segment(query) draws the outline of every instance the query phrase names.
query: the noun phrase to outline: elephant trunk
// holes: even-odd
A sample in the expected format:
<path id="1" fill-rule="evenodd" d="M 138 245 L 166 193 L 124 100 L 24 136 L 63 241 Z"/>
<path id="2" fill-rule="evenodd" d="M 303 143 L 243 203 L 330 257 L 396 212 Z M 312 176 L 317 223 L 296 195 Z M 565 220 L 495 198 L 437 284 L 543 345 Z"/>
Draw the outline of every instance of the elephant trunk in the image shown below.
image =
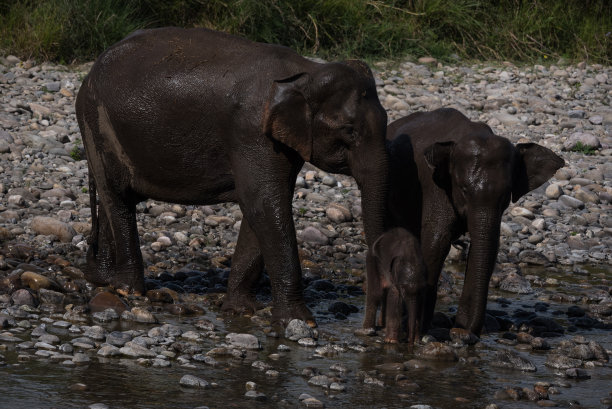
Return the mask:
<path id="1" fill-rule="evenodd" d="M 367 243 L 370 248 L 376 239 L 384 232 L 385 226 L 386 205 L 388 186 L 388 162 L 386 153 L 383 148 L 381 152 L 377 154 L 372 152 L 359 161 L 359 165 L 353 165 L 351 171 L 361 191 L 363 219 L 364 229 Z"/>
<path id="2" fill-rule="evenodd" d="M 414 344 L 420 337 L 420 330 L 422 311 L 422 304 L 420 300 L 420 294 L 413 294 L 410 296 L 405 297 L 405 301 L 407 309 L 408 317 L 408 341 L 410 345 L 414 345 Z"/>
<path id="3" fill-rule="evenodd" d="M 494 269 L 499 246 L 501 215 L 496 209 L 481 208 L 468 212 L 468 229 L 470 236 L 470 246 L 467 263 L 464 286 L 456 318 L 456 325 L 467 329 L 479 336 L 483 326 L 490 278 Z"/>

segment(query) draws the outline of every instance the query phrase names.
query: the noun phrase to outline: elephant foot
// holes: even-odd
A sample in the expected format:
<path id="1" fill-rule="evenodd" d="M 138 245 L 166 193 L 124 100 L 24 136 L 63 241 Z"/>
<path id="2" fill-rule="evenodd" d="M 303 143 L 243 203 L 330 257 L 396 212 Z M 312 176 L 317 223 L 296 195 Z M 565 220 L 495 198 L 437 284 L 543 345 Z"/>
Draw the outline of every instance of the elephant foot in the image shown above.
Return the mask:
<path id="1" fill-rule="evenodd" d="M 365 327 L 354 331 L 354 334 L 360 336 L 375 336 L 376 334 L 376 328 L 369 326 L 371 327 Z"/>
<path id="2" fill-rule="evenodd" d="M 84 272 L 84 278 L 89 282 L 99 287 L 109 287 L 114 289 L 119 294 L 123 296 L 133 295 L 140 296 L 145 293 L 144 277 L 142 274 L 136 277 L 123 275 L 119 276 L 113 273 L 101 272 L 95 268 L 86 268 Z"/>
<path id="3" fill-rule="evenodd" d="M 262 308 L 262 305 L 256 301 L 255 296 L 251 294 L 238 294 L 234 293 L 233 295 L 227 294 L 225 297 L 221 310 L 225 313 L 240 315 L 247 313 L 247 314 L 251 314 Z"/>
<path id="4" fill-rule="evenodd" d="M 312 328 L 318 327 L 317 326 L 316 322 L 311 312 L 304 303 L 296 303 L 292 305 L 286 305 L 280 306 L 274 305 L 272 309 L 272 322 L 285 328 L 291 320 L 298 319 L 305 322 Z"/>
<path id="5" fill-rule="evenodd" d="M 93 284 L 98 287 L 102 287 L 111 286 L 111 280 L 108 274 L 101 274 L 96 267 L 91 267 L 87 266 L 89 267 L 83 269 L 84 277 L 86 281 Z"/>
<path id="6" fill-rule="evenodd" d="M 399 331 L 395 329 L 390 331 L 387 329 L 385 329 L 385 335 L 384 342 L 390 344 L 395 344 L 399 343 Z"/>

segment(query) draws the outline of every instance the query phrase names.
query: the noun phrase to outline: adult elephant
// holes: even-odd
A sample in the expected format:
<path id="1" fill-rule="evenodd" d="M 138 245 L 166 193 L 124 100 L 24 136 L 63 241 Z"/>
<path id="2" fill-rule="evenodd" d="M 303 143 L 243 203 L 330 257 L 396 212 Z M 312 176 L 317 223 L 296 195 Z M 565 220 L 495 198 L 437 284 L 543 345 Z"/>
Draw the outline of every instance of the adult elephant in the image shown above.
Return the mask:
<path id="1" fill-rule="evenodd" d="M 147 198 L 185 204 L 211 204 L 229 201 L 237 201 L 244 213 L 233 261 L 224 308 L 240 311 L 255 308 L 253 288 L 264 263 L 270 276 L 273 304 L 273 318 L 284 322 L 293 318 L 304 319 L 314 325 L 313 317 L 303 301 L 300 269 L 292 211 L 292 198 L 296 177 L 304 162 L 308 161 L 325 171 L 353 175 L 362 191 L 364 227 L 368 243 L 372 243 L 382 231 L 386 190 L 387 156 L 385 149 L 386 114 L 378 99 L 374 79 L 367 65 L 358 61 L 322 64 L 311 61 L 282 46 L 257 43 L 226 34 L 205 29 L 163 28 L 136 32 L 111 47 L 100 56 L 83 82 L 76 101 L 76 110 L 89 167 L 92 217 L 92 232 L 88 254 L 87 280 L 97 284 L 111 285 L 128 292 L 144 292 L 143 264 L 135 218 L 135 204 Z M 100 201 L 96 207 L 96 190 Z"/>
<path id="2" fill-rule="evenodd" d="M 510 201 L 516 202 L 520 197 L 544 183 L 564 164 L 563 160 L 547 148 L 534 143 L 512 144 L 508 139 L 495 135 L 486 124 L 473 122 L 455 109 L 439 109 L 434 111 L 415 113 L 391 123 L 387 130 L 390 177 L 388 208 L 391 225 L 404 227 L 419 237 L 428 274 L 423 321 L 425 329 L 431 321 L 435 307 L 438 278 L 452 241 L 469 231 L 470 243 L 464 285 L 454 326 L 465 328 L 478 335 L 483 327 L 489 282 L 498 252 L 501 218 Z"/>

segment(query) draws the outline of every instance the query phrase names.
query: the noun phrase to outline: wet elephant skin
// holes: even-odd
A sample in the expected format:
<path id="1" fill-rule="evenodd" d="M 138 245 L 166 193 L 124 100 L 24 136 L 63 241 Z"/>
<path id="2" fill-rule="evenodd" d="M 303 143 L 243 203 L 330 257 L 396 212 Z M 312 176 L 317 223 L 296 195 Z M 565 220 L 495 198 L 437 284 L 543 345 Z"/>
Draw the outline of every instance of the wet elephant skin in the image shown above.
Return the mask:
<path id="1" fill-rule="evenodd" d="M 370 244 L 383 230 L 387 177 L 387 155 L 385 149 L 386 114 L 378 99 L 372 73 L 364 63 L 355 60 L 323 64 L 311 61 L 282 46 L 257 43 L 226 34 L 204 29 L 163 28 L 136 32 L 111 47 L 100 56 L 85 79 L 77 97 L 76 110 L 89 166 L 92 221 L 87 277 L 94 284 L 114 286 L 126 292 L 142 292 L 144 288 L 143 264 L 135 218 L 135 205 L 146 198 L 184 204 L 211 204 L 229 201 L 239 202 L 243 217 L 223 308 L 236 311 L 253 310 L 255 306 L 254 287 L 265 265 L 271 280 L 274 320 L 283 322 L 296 317 L 315 323 L 302 298 L 301 275 L 291 204 L 296 177 L 304 162 L 308 161 L 325 171 L 353 175 L 361 189 L 366 239 Z"/>
<path id="2" fill-rule="evenodd" d="M 423 325 L 427 329 L 434 312 L 438 279 L 452 241 L 469 232 L 470 244 L 464 286 L 454 324 L 480 335 L 484 320 L 489 281 L 495 265 L 498 249 L 502 214 L 511 201 L 515 202 L 523 195 L 545 183 L 565 162 L 550 150 L 535 143 L 512 144 L 508 139 L 495 135 L 486 124 L 473 122 L 456 110 L 448 108 L 427 112 L 415 113 L 391 123 L 387 130 L 390 177 L 388 208 L 389 226 L 402 226 L 419 237 L 428 274 Z"/>
<path id="3" fill-rule="evenodd" d="M 369 249 L 366 257 L 367 271 L 367 285 L 366 308 L 363 327 L 367 329 L 375 327 L 377 311 L 380 306 L 381 311 L 379 326 L 385 326 L 385 341 L 391 343 L 398 343 L 400 336 L 403 313 L 406 312 L 408 317 L 407 326 L 407 334 L 408 342 L 412 344 L 419 338 L 419 332 L 423 309 L 422 299 L 426 284 L 426 268 L 421 252 L 420 244 L 414 235 L 400 226 L 387 231 L 381 235 Z"/>

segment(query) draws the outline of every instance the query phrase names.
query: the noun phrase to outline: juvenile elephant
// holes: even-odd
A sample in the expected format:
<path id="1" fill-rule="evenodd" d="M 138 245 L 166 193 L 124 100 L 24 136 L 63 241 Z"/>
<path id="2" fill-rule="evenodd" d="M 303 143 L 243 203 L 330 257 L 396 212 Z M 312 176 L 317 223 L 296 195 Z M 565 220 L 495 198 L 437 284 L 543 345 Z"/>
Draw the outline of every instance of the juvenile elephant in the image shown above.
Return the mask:
<path id="1" fill-rule="evenodd" d="M 305 160 L 326 171 L 352 175 L 362 191 L 364 227 L 369 244 L 383 231 L 387 176 L 387 155 L 385 149 L 386 114 L 378 99 L 374 79 L 368 67 L 360 61 L 322 64 L 311 61 L 282 46 L 256 43 L 234 36 L 205 29 L 163 28 L 136 32 L 111 47 L 100 56 L 83 82 L 76 101 L 76 111 L 89 166 L 92 218 L 87 279 L 96 284 L 114 286 L 129 292 L 144 292 L 143 264 L 135 218 L 135 204 L 147 198 L 183 204 L 211 204 L 229 201 L 239 202 L 243 217 L 232 265 L 224 308 L 239 311 L 255 308 L 253 287 L 265 263 L 270 278 L 273 302 L 273 318 L 278 321 L 300 318 L 314 324 L 313 317 L 303 301 L 300 269 L 292 211 L 292 198 L 296 177 Z"/>
<path id="2" fill-rule="evenodd" d="M 422 319 L 423 305 L 422 298 L 426 283 L 426 267 L 421 253 L 420 244 L 413 234 L 400 227 L 396 227 L 382 234 L 369 249 L 366 257 L 367 271 L 367 283 L 366 310 L 363 328 L 375 328 L 378 306 L 381 310 L 380 326 L 385 326 L 385 342 L 398 343 L 404 308 L 407 312 L 408 318 L 408 340 L 411 345 L 419 338 L 420 324 Z"/>
<path id="3" fill-rule="evenodd" d="M 479 335 L 483 326 L 489 283 L 498 252 L 501 218 L 511 199 L 514 203 L 522 196 L 546 182 L 565 162 L 550 150 L 534 143 L 522 143 L 515 145 L 505 138 L 495 135 L 486 124 L 473 122 L 455 109 L 439 109 L 431 112 L 415 113 L 391 123 L 387 130 L 390 177 L 390 187 L 388 205 L 391 226 L 405 227 L 420 239 L 428 274 L 423 325 L 427 328 L 433 315 L 436 300 L 437 282 L 452 241 L 468 231 L 470 236 L 470 246 L 463 290 L 454 324 Z"/>

